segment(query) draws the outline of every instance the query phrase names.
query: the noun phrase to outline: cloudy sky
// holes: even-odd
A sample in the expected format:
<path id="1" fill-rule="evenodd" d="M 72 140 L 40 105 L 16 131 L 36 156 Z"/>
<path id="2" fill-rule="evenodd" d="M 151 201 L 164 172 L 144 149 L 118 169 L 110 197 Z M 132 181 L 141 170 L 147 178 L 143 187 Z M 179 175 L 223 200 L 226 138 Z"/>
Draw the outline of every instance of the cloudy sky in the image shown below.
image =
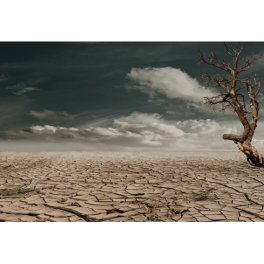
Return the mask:
<path id="1" fill-rule="evenodd" d="M 210 86 L 200 88 L 199 77 L 203 74 L 205 69 L 214 70 L 205 65 L 198 65 L 196 60 L 200 50 L 207 54 L 213 50 L 222 58 L 225 51 L 223 42 L 28 42 L 0 42 L 0 87 L 1 91 L 0 104 L 0 151 L 227 151 L 238 151 L 237 146 L 231 141 L 224 141 L 221 136 L 225 133 L 241 134 L 243 127 L 233 110 L 226 110 L 225 115 L 217 109 L 205 107 L 203 97 L 212 96 L 220 90 Z M 258 126 L 252 144 L 260 150 L 264 151 L 264 90 L 259 94 L 260 108 Z M 260 81 L 264 83 L 264 58 L 254 63 L 242 77 L 257 74 Z M 257 56 L 264 48 L 264 42 L 247 42 L 243 53 L 246 58 L 254 52 Z M 228 46 L 237 44 L 228 42 Z"/>

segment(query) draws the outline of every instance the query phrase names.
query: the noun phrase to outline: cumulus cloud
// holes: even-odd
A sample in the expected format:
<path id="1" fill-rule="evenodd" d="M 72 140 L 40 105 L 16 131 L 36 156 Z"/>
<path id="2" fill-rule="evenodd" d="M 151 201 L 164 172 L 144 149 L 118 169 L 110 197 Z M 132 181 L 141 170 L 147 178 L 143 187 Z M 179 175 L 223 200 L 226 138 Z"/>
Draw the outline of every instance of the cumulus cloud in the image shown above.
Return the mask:
<path id="1" fill-rule="evenodd" d="M 159 138 L 163 138 L 167 136 L 171 137 L 179 137 L 184 135 L 184 132 L 179 129 L 173 125 L 169 124 L 164 119 L 163 120 L 161 115 L 155 113 L 153 114 L 141 113 L 135 112 L 130 115 L 131 116 L 123 117 L 118 118 L 120 119 L 115 119 L 114 121 L 114 125 L 123 131 L 130 131 L 138 133 L 144 132 L 148 131 L 149 132 L 155 133 L 158 137 Z"/>
<path id="2" fill-rule="evenodd" d="M 10 139 L 12 139 L 24 137 L 25 139 L 36 140 L 59 141 L 63 141 L 74 140 L 88 142 L 106 142 L 107 144 L 126 145 L 126 144 L 131 145 L 135 144 L 138 146 L 160 146 L 165 142 L 171 139 L 183 136 L 185 133 L 173 125 L 169 124 L 158 114 L 150 114 L 134 112 L 130 116 L 117 118 L 113 120 L 112 127 L 89 127 L 81 129 L 75 128 L 57 127 L 48 125 L 42 126 L 33 126 L 23 129 L 18 132 L 9 132 L 8 135 Z"/>
<path id="3" fill-rule="evenodd" d="M 98 126 L 90 126 L 82 128 L 72 128 L 53 126 L 48 125 L 42 126 L 33 126 L 16 131 L 4 131 L 0 132 L 0 138 L 3 140 L 11 140 L 11 142 L 23 141 L 34 142 L 43 142 L 61 144 L 66 148 L 67 144 L 70 144 L 72 150 L 77 150 L 72 146 L 75 144 L 82 148 L 82 150 L 104 150 L 119 151 L 136 150 L 140 151 L 155 150 L 171 151 L 220 150 L 236 150 L 235 145 L 222 139 L 222 134 L 227 133 L 238 133 L 237 128 L 223 125 L 213 120 L 200 120 L 170 121 L 166 120 L 160 115 L 156 113 L 143 113 L 135 112 L 130 115 L 114 119 L 111 126 L 106 127 Z"/>
<path id="4" fill-rule="evenodd" d="M 6 87 L 5 89 L 10 90 L 11 90 L 13 94 L 20 95 L 33 91 L 42 90 L 40 89 L 35 87 L 31 87 L 30 82 L 20 82 L 22 83 L 18 83 L 15 85 Z"/>
<path id="5" fill-rule="evenodd" d="M 177 126 L 182 129 L 183 128 L 184 130 L 189 132 L 192 133 L 192 132 L 197 133 L 201 135 L 210 134 L 214 133 L 218 131 L 222 131 L 225 133 L 237 133 L 237 129 L 235 128 L 230 128 L 222 127 L 222 125 L 215 121 L 210 119 L 206 119 L 208 120 L 192 120 L 180 121 L 176 123 Z"/>
<path id="6" fill-rule="evenodd" d="M 78 117 L 78 115 L 73 115 L 69 114 L 64 111 L 56 111 L 46 110 L 45 108 L 45 110 L 41 112 L 35 111 L 30 111 L 30 113 L 29 114 L 39 119 L 43 119 L 58 120 L 72 120 Z"/>
<path id="7" fill-rule="evenodd" d="M 157 93 L 163 94 L 169 98 L 177 98 L 189 101 L 196 102 L 202 102 L 204 101 L 203 97 L 208 96 L 212 96 L 214 95 L 211 90 L 206 89 L 200 85 L 198 81 L 190 76 L 185 72 L 180 69 L 172 68 L 173 67 L 155 68 L 148 67 L 142 69 L 136 68 L 132 68 L 130 72 L 127 75 L 128 78 L 134 82 L 134 84 L 127 87 L 133 89 L 137 89 L 144 93 L 146 93 L 153 99 Z"/>

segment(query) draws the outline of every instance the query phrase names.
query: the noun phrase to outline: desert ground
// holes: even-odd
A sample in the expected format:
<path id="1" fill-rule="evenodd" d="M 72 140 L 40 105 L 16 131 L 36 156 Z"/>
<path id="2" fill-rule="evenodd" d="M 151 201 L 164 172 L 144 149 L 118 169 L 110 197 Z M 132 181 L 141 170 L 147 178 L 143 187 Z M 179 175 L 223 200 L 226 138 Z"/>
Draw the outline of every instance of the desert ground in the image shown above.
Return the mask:
<path id="1" fill-rule="evenodd" d="M 264 168 L 257 168 L 249 165 L 243 153 L 236 151 L 234 152 L 0 152 L 1 165 L 0 174 L 0 221 L 5 222 L 239 222 L 264 222 Z M 32 191 L 22 193 L 12 193 L 7 190 L 26 188 Z"/>

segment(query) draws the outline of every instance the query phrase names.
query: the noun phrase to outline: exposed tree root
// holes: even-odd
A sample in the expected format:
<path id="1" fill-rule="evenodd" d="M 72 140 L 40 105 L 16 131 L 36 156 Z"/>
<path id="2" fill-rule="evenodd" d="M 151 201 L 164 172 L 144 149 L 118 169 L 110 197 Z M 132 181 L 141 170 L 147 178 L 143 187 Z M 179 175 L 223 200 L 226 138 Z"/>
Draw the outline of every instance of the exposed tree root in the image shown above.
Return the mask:
<path id="1" fill-rule="evenodd" d="M 237 145 L 240 151 L 241 151 L 247 156 L 247 160 L 250 165 L 253 166 L 260 167 L 264 167 L 264 159 L 261 153 L 255 147 L 250 145 L 251 146 L 244 144 L 240 144 L 242 143 L 238 142 Z"/>
<path id="2" fill-rule="evenodd" d="M 260 163 L 258 159 L 254 159 L 248 155 L 247 154 L 247 159 L 248 163 L 252 166 L 259 167 L 264 167 L 264 165 L 261 163 Z"/>

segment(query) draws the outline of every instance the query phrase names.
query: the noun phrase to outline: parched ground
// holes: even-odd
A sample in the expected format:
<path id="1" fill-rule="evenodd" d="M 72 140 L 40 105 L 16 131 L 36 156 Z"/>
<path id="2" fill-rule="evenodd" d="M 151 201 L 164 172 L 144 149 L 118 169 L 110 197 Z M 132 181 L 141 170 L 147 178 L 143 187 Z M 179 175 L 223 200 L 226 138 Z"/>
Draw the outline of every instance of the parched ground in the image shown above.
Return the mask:
<path id="1" fill-rule="evenodd" d="M 221 221 L 264 222 L 264 168 L 256 168 L 249 165 L 241 152 L 235 152 L 0 152 L 0 159 L 5 160 L 0 171 L 0 221 L 17 222 L 96 222 L 100 221 L 123 222 L 147 222 L 151 221 L 176 222 L 217 222 Z M 6 195 L 6 189 L 32 188 L 36 190 L 24 194 Z"/>

